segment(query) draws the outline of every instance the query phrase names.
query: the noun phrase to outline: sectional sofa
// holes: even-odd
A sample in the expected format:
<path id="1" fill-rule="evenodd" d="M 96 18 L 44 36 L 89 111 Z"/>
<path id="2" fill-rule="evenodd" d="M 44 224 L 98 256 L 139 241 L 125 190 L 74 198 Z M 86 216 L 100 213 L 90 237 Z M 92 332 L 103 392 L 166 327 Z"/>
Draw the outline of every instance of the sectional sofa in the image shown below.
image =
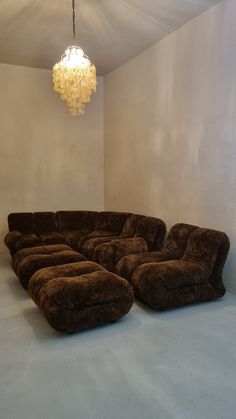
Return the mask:
<path id="1" fill-rule="evenodd" d="M 122 212 L 66 211 L 55 212 L 13 213 L 8 216 L 9 233 L 5 236 L 5 243 L 13 258 L 13 267 L 23 287 L 28 290 L 31 297 L 45 315 L 49 323 L 57 330 L 71 332 L 121 318 L 131 309 L 134 295 L 152 308 L 161 310 L 195 302 L 206 301 L 222 297 L 225 292 L 222 276 L 223 269 L 230 247 L 229 239 L 225 233 L 188 224 L 180 223 L 173 226 L 165 239 L 166 229 L 165 222 L 158 218 Z"/>
<path id="2" fill-rule="evenodd" d="M 128 213 L 116 212 L 74 211 L 59 211 L 57 212 L 15 213 L 9 214 L 8 219 L 9 232 L 5 238 L 5 243 L 9 250 L 12 256 L 18 251 L 24 248 L 32 247 L 41 245 L 62 244 L 66 243 L 79 252 L 84 252 L 88 257 L 92 257 L 95 248 L 100 244 L 114 240 L 118 240 L 123 249 L 120 255 L 131 254 L 131 249 L 138 253 L 146 251 L 159 250 L 162 245 L 166 231 L 165 223 L 161 219 Z"/>

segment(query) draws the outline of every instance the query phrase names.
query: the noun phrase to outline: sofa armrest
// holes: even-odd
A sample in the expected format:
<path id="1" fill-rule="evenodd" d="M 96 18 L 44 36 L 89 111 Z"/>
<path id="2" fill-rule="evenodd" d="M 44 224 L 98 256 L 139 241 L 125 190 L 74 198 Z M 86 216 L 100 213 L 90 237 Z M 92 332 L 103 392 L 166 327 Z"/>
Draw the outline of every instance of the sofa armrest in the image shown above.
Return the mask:
<path id="1" fill-rule="evenodd" d="M 23 239 L 23 234 L 20 232 L 16 230 L 15 230 L 8 233 L 7 234 L 4 239 L 4 242 L 7 247 L 9 250 L 12 256 L 15 254 L 19 247 L 21 242 Z"/>
<path id="2" fill-rule="evenodd" d="M 11 232 L 7 234 L 4 240 L 6 245 L 10 251 L 12 258 L 15 254 L 17 252 L 23 248 L 30 247 L 35 247 L 35 246 L 43 244 L 39 237 L 34 234 L 24 234 L 18 231 L 11 231 Z"/>
<path id="3" fill-rule="evenodd" d="M 93 259 L 110 271 L 115 272 L 115 267 L 118 261 L 124 256 L 132 254 L 142 253 L 148 251 L 148 247 L 146 241 L 140 237 L 134 238 L 125 238 L 112 240 L 111 242 L 101 244 L 94 249 L 94 255 Z"/>

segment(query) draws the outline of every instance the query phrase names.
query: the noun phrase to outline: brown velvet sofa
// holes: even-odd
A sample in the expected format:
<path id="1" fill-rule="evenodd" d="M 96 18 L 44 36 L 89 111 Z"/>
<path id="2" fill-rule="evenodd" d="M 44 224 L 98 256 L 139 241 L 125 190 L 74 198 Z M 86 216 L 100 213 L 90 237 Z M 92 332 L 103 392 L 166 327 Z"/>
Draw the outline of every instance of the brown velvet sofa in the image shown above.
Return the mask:
<path id="1" fill-rule="evenodd" d="M 132 239 L 133 246 L 129 248 L 130 252 L 137 253 L 141 251 L 154 250 L 159 250 L 165 237 L 166 229 L 165 223 L 161 219 L 127 213 L 102 211 L 104 212 L 86 211 L 60 211 L 56 212 L 14 213 L 8 215 L 9 232 L 5 238 L 5 243 L 9 250 L 12 256 L 21 249 L 43 245 L 67 244 L 75 250 L 84 254 L 88 259 L 96 260 L 93 255 L 95 250 L 99 245 L 110 242 L 115 239 Z M 126 249 L 120 256 L 128 254 Z"/>
<path id="2" fill-rule="evenodd" d="M 196 226 L 185 224 L 177 224 L 171 228 L 163 249 L 162 245 L 166 231 L 165 223 L 160 219 L 136 214 L 112 212 L 74 211 L 58 211 L 60 212 L 14 213 L 8 216 L 9 232 L 5 238 L 5 242 L 12 256 L 16 255 L 13 260 L 13 265 L 24 253 L 24 249 L 37 246 L 64 245 L 70 246 L 72 254 L 67 250 L 60 263 L 69 263 L 82 261 L 86 258 L 119 276 L 128 280 L 133 288 L 135 296 L 139 298 L 150 306 L 156 309 L 164 309 L 190 303 L 218 298 L 224 296 L 225 290 L 222 279 L 222 272 L 229 250 L 230 242 L 226 234 L 215 230 L 203 229 Z M 38 261 L 28 254 L 28 261 L 23 263 L 19 271 L 22 283 L 26 288 L 32 274 L 38 270 Z M 57 254 L 50 248 L 51 255 L 40 256 L 44 267 L 59 264 Z M 75 252 L 81 255 L 81 259 L 76 256 Z M 24 284 L 24 276 L 27 280 Z"/>

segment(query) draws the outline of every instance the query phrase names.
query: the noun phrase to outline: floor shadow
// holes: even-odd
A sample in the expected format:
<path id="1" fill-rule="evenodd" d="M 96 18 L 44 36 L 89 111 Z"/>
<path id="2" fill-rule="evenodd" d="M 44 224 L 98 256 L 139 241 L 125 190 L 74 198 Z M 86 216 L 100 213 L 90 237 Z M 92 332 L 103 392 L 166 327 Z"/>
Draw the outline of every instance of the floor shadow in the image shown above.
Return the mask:
<path id="1" fill-rule="evenodd" d="M 208 312 L 212 312 L 220 309 L 218 308 L 224 309 L 226 303 L 228 307 L 228 301 L 230 298 L 227 293 L 225 297 L 210 301 L 206 301 L 184 305 L 164 310 L 160 310 L 154 309 L 150 307 L 146 304 L 140 300 L 136 299 L 135 302 L 138 307 L 143 311 L 153 318 L 157 318 L 163 320 L 168 320 L 169 322 L 170 317 L 177 316 L 181 315 L 182 316 L 184 312 L 188 313 L 188 316 L 194 316 L 198 313 L 204 308 L 204 313 Z"/>
<path id="2" fill-rule="evenodd" d="M 12 260 L 10 256 L 7 252 L 0 252 L 0 261 L 1 267 L 6 268 L 11 267 L 11 260 Z"/>
<path id="3" fill-rule="evenodd" d="M 10 289 L 11 294 L 18 300 L 27 300 L 30 298 L 27 291 L 22 287 L 17 277 L 12 276 L 11 275 L 7 281 L 7 284 Z"/>
<path id="4" fill-rule="evenodd" d="M 46 339 L 46 341 L 53 344 L 58 342 L 62 343 L 70 341 L 70 345 L 74 341 L 76 345 L 79 339 L 80 342 L 84 340 L 88 341 L 92 341 L 109 338 L 118 334 L 122 334 L 131 331 L 140 326 L 140 322 L 135 315 L 130 312 L 120 320 L 114 323 L 110 323 L 84 330 L 80 331 L 70 334 L 59 332 L 55 330 L 48 324 L 46 319 L 40 311 L 36 306 L 32 306 L 32 307 L 24 309 L 22 313 L 25 318 L 30 325 L 33 331 L 38 342 L 44 343 Z"/>

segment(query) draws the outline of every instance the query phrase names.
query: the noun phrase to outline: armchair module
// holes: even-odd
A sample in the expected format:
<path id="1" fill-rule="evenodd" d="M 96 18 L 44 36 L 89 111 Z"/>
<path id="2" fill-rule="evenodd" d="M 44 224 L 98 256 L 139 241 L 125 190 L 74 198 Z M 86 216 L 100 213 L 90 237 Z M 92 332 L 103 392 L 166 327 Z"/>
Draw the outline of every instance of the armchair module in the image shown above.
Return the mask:
<path id="1" fill-rule="evenodd" d="M 170 230 L 168 234 L 164 248 L 160 251 L 150 252 L 145 252 L 138 254 L 134 254 L 126 256 L 120 259 L 116 266 L 116 273 L 130 281 L 132 276 L 133 271 L 139 266 L 146 263 L 157 262 L 165 261 L 173 259 L 178 259 L 182 258 L 185 252 L 187 245 L 189 236 L 192 232 L 197 227 L 193 225 L 178 223 L 173 226 Z"/>
<path id="2" fill-rule="evenodd" d="M 123 231 L 123 236 L 109 242 L 101 244 L 95 247 L 93 255 L 93 260 L 97 262 L 109 270 L 115 273 L 115 267 L 118 261 L 123 257 L 127 255 L 147 252 L 154 250 L 158 250 L 161 248 L 166 232 L 166 227 L 164 222 L 157 218 L 140 216 L 137 221 L 136 226 L 132 223 L 127 227 L 126 232 L 131 228 L 133 237 L 125 237 Z"/>
<path id="3" fill-rule="evenodd" d="M 135 295 L 150 306 L 156 309 L 166 309 L 186 304 L 203 301 L 211 300 L 222 297 L 225 293 L 225 289 L 222 278 L 222 272 L 229 250 L 230 244 L 229 239 L 225 233 L 219 231 L 201 228 L 195 228 L 189 237 L 187 248 L 183 257 L 178 260 L 172 260 L 161 262 L 146 263 L 139 266 L 134 270 L 131 279 L 131 284 L 134 290 Z"/>

